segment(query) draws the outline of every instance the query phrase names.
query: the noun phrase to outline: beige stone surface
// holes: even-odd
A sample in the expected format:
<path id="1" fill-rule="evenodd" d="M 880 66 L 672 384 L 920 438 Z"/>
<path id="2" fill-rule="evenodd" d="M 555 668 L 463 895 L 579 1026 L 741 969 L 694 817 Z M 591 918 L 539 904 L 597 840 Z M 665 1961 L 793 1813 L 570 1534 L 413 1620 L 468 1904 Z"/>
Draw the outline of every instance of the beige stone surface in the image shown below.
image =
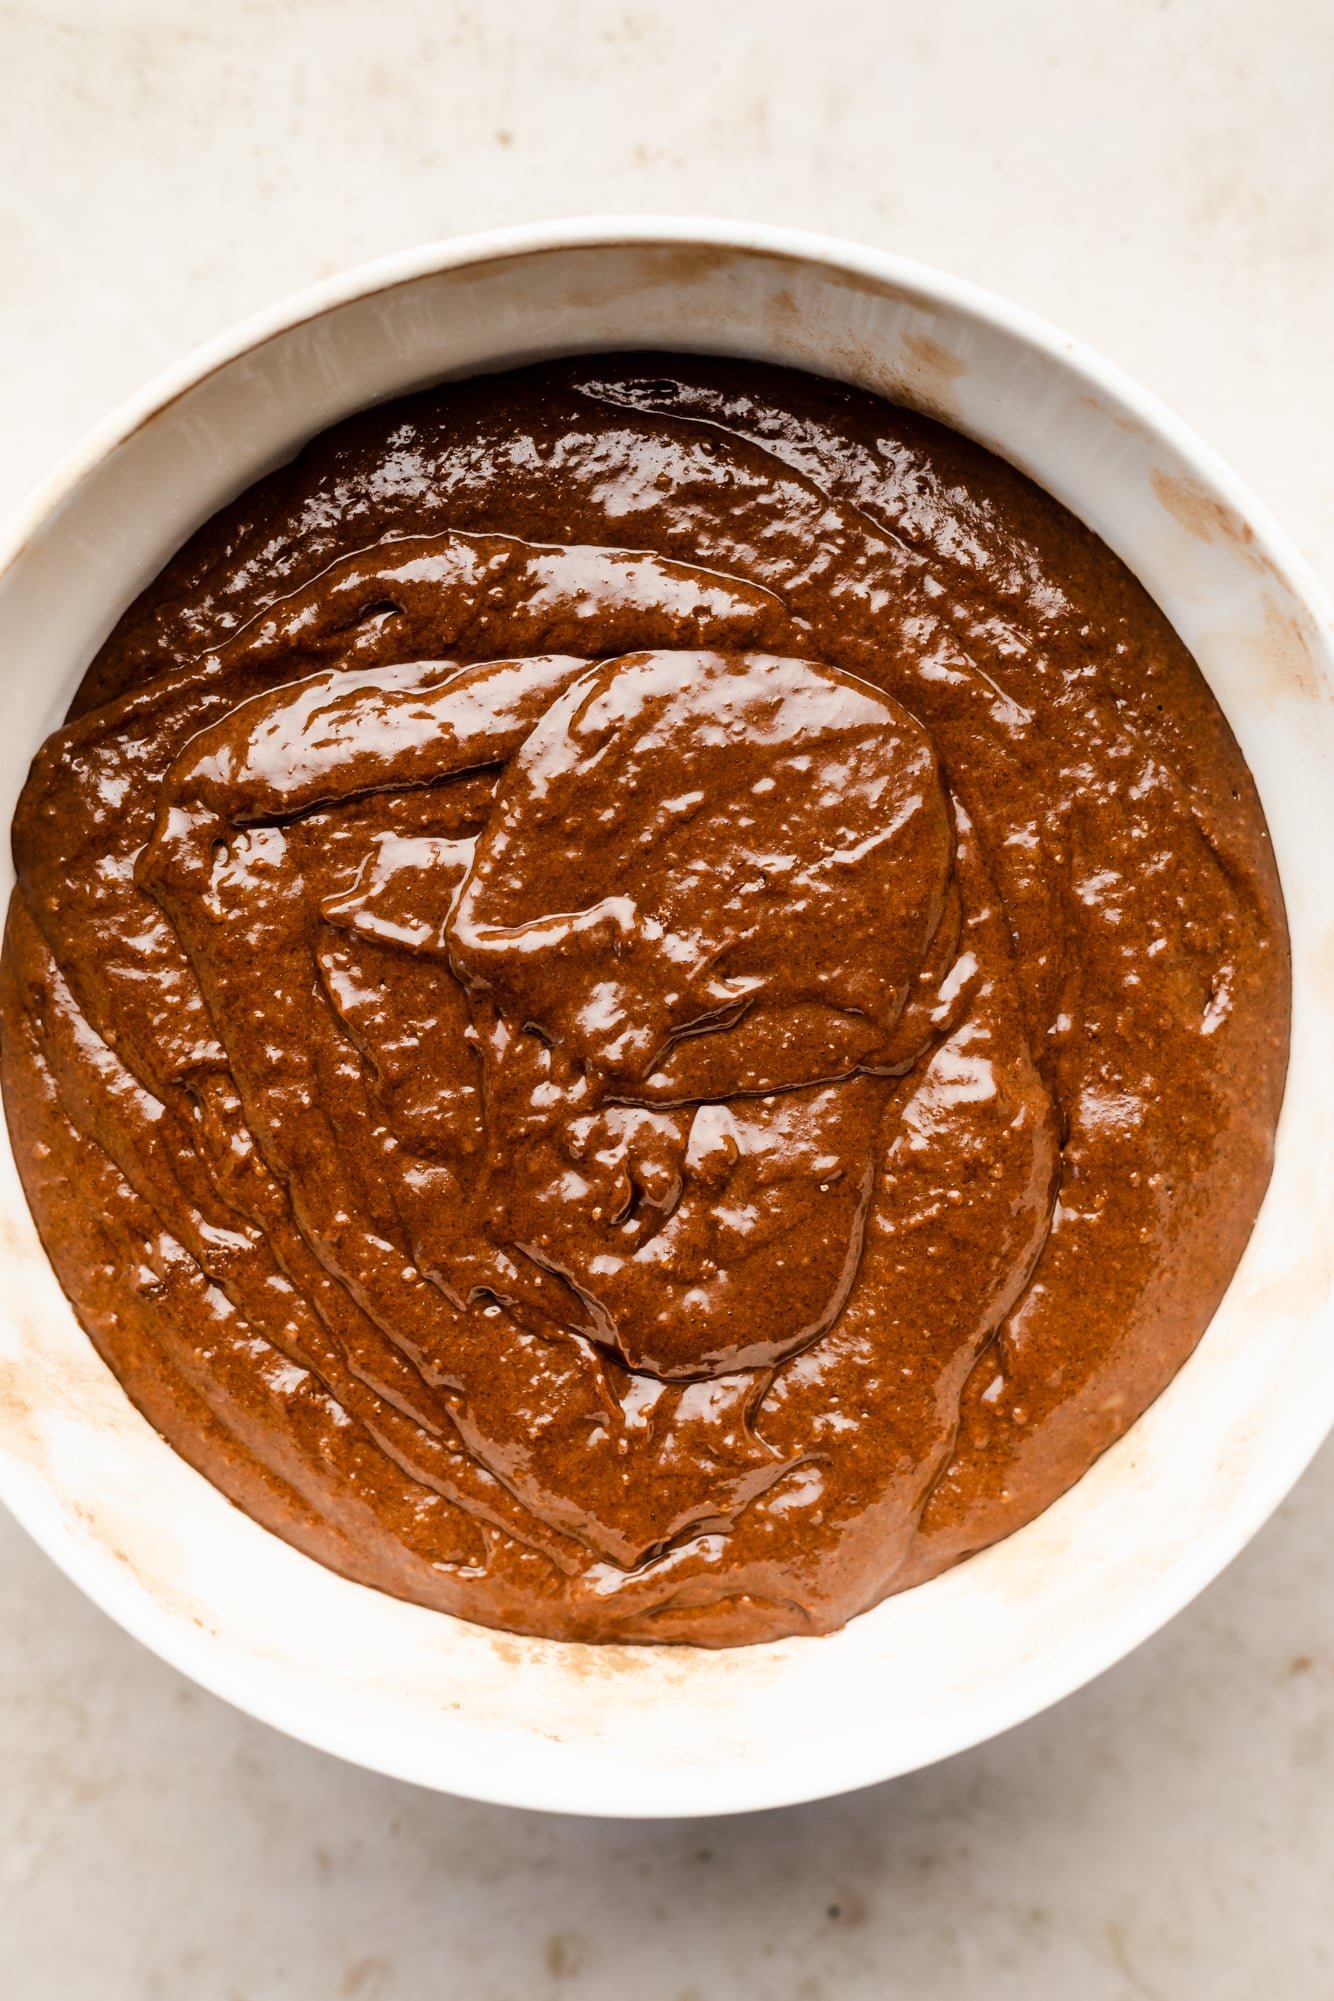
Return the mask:
<path id="1" fill-rule="evenodd" d="M 1000 289 L 1076 332 L 1143 378 L 1235 462 L 1334 586 L 1334 10 L 1323 0 L 682 0 L 481 0 L 0 0 L 0 513 L 92 422 L 168 360 L 257 305 L 340 266 L 437 234 L 588 210 L 694 210 L 815 226 L 894 248 Z M 712 2001 L 1067 2001 L 1326 2001 L 1334 1988 L 1334 1455 L 1329 1448 L 1280 1515 L 1219 1584 L 1133 1659 L 1041 1720 L 951 1764 L 843 1801 L 720 1824 L 605 1826 L 474 1807 L 370 1777 L 287 1742 L 196 1691 L 94 1612 L 7 1520 L 0 1520 L 0 1993 L 17 2001 L 324 2001 L 324 1997 Z"/>

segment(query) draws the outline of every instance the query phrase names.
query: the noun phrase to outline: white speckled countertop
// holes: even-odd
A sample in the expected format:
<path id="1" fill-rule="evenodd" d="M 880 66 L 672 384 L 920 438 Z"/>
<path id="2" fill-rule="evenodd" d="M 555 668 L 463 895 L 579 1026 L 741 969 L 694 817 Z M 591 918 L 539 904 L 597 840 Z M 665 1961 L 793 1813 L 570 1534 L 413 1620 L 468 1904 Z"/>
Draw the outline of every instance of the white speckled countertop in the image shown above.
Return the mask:
<path id="1" fill-rule="evenodd" d="M 821 0 L 477 0 L 0 0 L 0 512 L 89 424 L 165 362 L 262 302 L 338 267 L 433 235 L 587 209 L 692 210 L 794 222 L 880 243 L 1001 289 L 1099 346 L 1165 397 L 1247 475 L 1334 588 L 1334 11 L 1325 0 Z M 1334 1988 L 1334 1449 L 1329 1447 L 1284 1510 L 1218 1585 L 1129 1662 L 1046 1717 L 949 1765 L 843 1801 L 730 1822 L 604 1826 L 465 1805 L 366 1775 L 285 1741 L 192 1688 L 93 1611 L 6 1518 L 0 1521 L 0 1992 L 16 2001 L 405 2001 L 466 1995 L 469 2001 L 891 2001 L 1252 2001 L 1328 2001 Z"/>

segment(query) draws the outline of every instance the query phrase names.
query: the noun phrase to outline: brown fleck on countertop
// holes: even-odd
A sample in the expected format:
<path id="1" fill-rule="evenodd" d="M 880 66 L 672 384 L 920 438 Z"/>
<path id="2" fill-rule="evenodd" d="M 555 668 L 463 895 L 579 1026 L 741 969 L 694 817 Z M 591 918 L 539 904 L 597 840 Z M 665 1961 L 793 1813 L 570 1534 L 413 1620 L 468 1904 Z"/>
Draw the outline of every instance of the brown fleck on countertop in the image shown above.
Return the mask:
<path id="1" fill-rule="evenodd" d="M 1066 1488 L 1164 1386 L 1199 1337 L 1243 1247 L 1266 1181 L 1287 1049 L 1287 937 L 1263 817 L 1235 743 L 1186 650 L 1111 552 L 1016 472 L 954 434 L 856 391 L 755 365 L 663 357 L 594 358 L 451 387 L 350 420 L 216 517 L 142 596 L 94 662 L 68 722 L 39 752 L 14 825 L 19 878 L 2 961 L 5 1107 L 39 1229 L 76 1311 L 136 1402 L 186 1456 L 267 1526 L 349 1575 L 486 1622 L 552 1635 L 728 1644 L 827 1628 L 1018 1526 Z"/>

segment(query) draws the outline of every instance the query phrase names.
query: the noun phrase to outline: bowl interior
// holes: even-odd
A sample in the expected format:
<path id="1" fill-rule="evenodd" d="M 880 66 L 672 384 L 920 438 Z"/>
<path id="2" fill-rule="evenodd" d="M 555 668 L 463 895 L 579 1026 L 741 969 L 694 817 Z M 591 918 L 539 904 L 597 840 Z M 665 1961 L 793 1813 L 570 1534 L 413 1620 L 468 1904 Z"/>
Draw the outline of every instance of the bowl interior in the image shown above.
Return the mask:
<path id="1" fill-rule="evenodd" d="M 1021 466 L 1089 523 L 1135 570 L 1196 654 L 1250 761 L 1267 812 L 1288 902 L 1295 979 L 1292 1055 L 1274 1178 L 1242 1265 L 1200 1348 L 1159 1401 L 1068 1495 L 1028 1528 L 930 1584 L 888 1601 L 832 1637 L 710 1654 L 688 1649 L 559 1645 L 492 1633 L 344 1582 L 265 1533 L 192 1472 L 139 1417 L 81 1332 L 44 1259 L 6 1143 L 0 1143 L 0 1223 L 8 1302 L 0 1323 L 0 1495 L 68 1573 L 131 1632 L 208 1687 L 282 1728 L 364 1764 L 443 1789 L 522 1805 L 621 1814 L 726 1812 L 810 1798 L 885 1777 L 963 1748 L 1031 1714 L 1121 1657 L 1212 1578 L 1280 1500 L 1334 1419 L 1331 1264 L 1334 1253 L 1334 1068 L 1325 1057 L 1334 1023 L 1334 634 L 1303 567 L 1224 467 L 1117 373 L 996 300 L 886 256 L 776 232 L 642 223 L 617 229 L 567 227 L 435 248 L 332 284 L 197 358 L 91 440 L 37 498 L 0 581 L 0 674 L 9 722 L 0 745 L 0 817 L 7 824 L 30 758 L 120 611 L 196 524 L 312 434 L 355 408 L 439 378 L 595 347 L 658 346 L 762 357 L 838 376 L 938 416 Z"/>

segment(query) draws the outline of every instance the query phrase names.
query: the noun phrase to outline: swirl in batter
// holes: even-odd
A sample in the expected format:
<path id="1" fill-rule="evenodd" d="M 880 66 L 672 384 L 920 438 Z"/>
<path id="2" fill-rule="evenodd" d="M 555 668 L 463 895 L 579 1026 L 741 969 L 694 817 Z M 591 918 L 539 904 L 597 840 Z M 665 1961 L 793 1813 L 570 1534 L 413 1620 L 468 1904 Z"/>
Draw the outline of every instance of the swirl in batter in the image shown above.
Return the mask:
<path id="1" fill-rule="evenodd" d="M 1018 1526 L 1065 1489 L 1162 1388 L 1199 1338 L 1241 1252 L 1266 1182 L 1287 1050 L 1288 966 L 1282 908 L 1260 808 L 1237 748 L 1188 653 L 1111 552 L 1014 471 L 952 434 L 862 393 L 752 365 L 628 357 L 567 363 L 440 390 L 345 423 L 209 523 L 122 620 L 33 769 L 14 824 L 18 877 L 2 965 L 4 1103 L 38 1227 L 79 1317 L 136 1402 L 179 1449 L 259 1521 L 350 1576 L 484 1622 L 552 1636 L 732 1644 L 828 1628 Z"/>

